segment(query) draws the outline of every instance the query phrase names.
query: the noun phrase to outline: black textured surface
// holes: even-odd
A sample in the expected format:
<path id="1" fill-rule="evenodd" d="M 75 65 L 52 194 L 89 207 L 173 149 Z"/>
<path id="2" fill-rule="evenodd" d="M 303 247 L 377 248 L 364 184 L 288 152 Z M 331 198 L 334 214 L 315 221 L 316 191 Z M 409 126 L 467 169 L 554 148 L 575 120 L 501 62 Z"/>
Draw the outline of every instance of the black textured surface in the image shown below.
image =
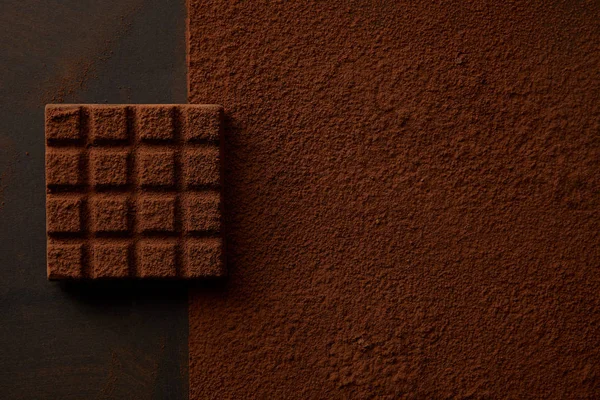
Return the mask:
<path id="1" fill-rule="evenodd" d="M 181 284 L 126 282 L 63 285 L 46 281 L 44 150 L 44 104 L 49 103 L 186 103 L 185 26 L 185 5 L 183 1 L 133 0 L 123 1 L 25 1 L 9 0 L 0 5 L 0 67 L 3 72 L 0 81 L 0 272 L 0 397 L 4 399 L 132 399 L 187 399 L 187 287 Z"/>

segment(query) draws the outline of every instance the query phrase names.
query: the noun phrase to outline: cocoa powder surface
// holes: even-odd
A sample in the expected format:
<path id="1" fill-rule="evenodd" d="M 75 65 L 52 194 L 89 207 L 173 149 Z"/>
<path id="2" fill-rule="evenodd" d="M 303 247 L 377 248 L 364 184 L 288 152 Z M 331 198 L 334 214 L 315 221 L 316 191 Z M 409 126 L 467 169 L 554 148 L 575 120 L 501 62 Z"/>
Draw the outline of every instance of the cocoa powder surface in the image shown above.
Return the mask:
<path id="1" fill-rule="evenodd" d="M 223 287 L 198 288 L 189 295 L 190 398 L 600 398 L 600 231 L 599 206 L 600 134 L 599 77 L 600 2 L 378 2 L 369 0 L 333 2 L 245 2 L 190 0 L 188 4 L 189 102 L 223 104 L 227 117 L 224 152 L 224 197 L 229 279 Z"/>

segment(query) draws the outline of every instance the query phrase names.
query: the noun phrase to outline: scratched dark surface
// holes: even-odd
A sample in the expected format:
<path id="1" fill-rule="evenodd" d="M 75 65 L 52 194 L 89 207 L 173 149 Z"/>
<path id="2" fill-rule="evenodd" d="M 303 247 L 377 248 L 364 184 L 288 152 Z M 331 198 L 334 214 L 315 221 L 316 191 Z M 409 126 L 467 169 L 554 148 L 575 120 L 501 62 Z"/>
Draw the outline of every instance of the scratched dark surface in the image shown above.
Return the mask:
<path id="1" fill-rule="evenodd" d="M 185 24 L 185 3 L 181 0 L 34 1 L 4 0 L 0 7 L 0 202 L 0 398 L 5 399 L 179 399 L 188 397 L 187 360 L 187 286 L 180 284 L 140 283 L 62 284 L 47 282 L 45 266 L 44 104 L 63 102 L 88 103 L 186 103 Z"/>

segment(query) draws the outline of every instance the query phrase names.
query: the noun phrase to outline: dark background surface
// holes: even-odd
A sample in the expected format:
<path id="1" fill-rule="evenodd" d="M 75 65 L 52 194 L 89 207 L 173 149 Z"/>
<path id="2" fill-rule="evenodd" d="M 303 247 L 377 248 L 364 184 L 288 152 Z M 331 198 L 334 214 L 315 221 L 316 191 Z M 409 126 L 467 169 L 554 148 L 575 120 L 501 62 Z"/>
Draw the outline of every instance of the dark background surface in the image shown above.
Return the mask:
<path id="1" fill-rule="evenodd" d="M 186 103 L 185 26 L 185 5 L 183 1 L 141 0 L 115 1 L 36 1 L 8 0 L 0 6 L 0 240 L 0 397 L 4 399 L 98 399 L 102 398 L 173 399 L 187 398 L 187 287 L 181 284 L 137 283 L 74 284 L 66 285 L 47 281 L 45 273 L 44 104 L 49 103 Z"/>

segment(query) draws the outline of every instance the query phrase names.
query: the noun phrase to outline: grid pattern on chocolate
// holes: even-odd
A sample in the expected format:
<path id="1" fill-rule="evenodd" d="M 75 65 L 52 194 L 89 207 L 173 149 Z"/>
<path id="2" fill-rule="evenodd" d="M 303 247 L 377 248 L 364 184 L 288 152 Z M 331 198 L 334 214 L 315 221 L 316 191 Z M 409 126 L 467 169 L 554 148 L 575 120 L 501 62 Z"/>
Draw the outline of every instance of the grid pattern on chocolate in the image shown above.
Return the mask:
<path id="1" fill-rule="evenodd" d="M 221 230 L 220 162 L 219 142 L 222 107 L 213 105 L 47 105 L 46 110 L 46 155 L 48 264 L 48 279 L 143 278 L 175 278 L 184 279 L 225 276 Z"/>

